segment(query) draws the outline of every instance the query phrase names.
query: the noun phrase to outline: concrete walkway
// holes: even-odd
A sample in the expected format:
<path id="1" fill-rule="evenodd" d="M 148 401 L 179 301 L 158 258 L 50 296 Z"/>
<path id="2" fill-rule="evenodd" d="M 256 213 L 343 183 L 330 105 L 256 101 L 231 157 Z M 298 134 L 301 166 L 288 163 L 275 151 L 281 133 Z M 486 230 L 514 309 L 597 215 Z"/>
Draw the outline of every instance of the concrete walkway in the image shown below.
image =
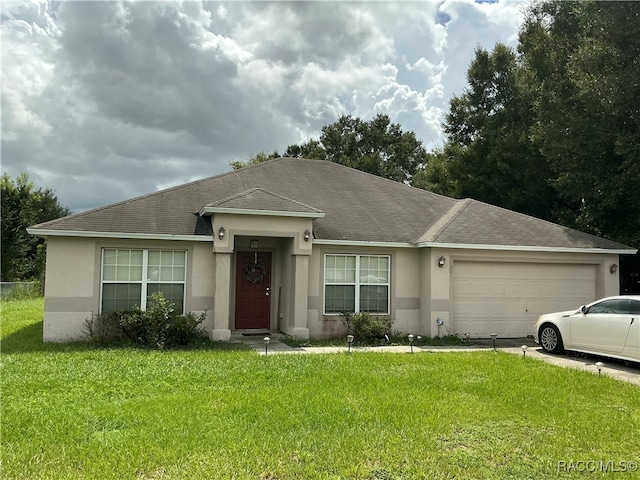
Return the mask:
<path id="1" fill-rule="evenodd" d="M 591 372 L 597 375 L 598 371 L 595 363 L 599 361 L 605 364 L 601 371 L 602 374 L 640 386 L 640 364 L 628 364 L 623 361 L 602 357 L 588 356 L 578 356 L 571 353 L 564 355 L 552 355 L 547 353 L 534 343 L 531 338 L 522 338 L 518 339 L 496 339 L 496 350 L 516 355 L 524 355 L 520 345 L 528 345 L 526 356 L 566 368 L 574 368 Z M 232 338 L 232 342 L 241 342 L 252 348 L 261 355 L 265 355 L 265 346 L 264 337 L 268 336 L 270 340 L 266 350 L 266 354 L 312 354 L 345 353 L 349 351 L 347 345 L 334 347 L 291 347 L 279 340 L 285 336 L 279 333 L 246 336 L 236 334 Z M 473 339 L 471 345 L 451 346 L 413 346 L 413 353 L 436 352 L 488 351 L 493 349 L 493 341 L 489 339 Z M 352 347 L 351 352 L 380 352 L 411 353 L 411 347 L 407 345 L 392 345 L 388 346 L 362 347 Z"/>

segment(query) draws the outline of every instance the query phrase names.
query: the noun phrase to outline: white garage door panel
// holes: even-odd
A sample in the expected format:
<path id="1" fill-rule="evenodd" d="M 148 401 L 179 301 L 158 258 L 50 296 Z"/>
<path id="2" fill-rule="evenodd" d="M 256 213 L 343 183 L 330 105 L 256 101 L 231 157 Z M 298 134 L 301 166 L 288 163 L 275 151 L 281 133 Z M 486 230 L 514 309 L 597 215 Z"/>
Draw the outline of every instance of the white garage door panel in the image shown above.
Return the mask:
<path id="1" fill-rule="evenodd" d="M 474 337 L 488 337 L 492 332 L 504 337 L 516 337 L 532 335 L 535 322 L 539 314 L 572 309 L 596 299 L 596 265 L 508 263 L 470 262 L 455 261 L 453 267 L 453 290 L 454 306 L 452 331 L 461 334 L 468 332 Z"/>

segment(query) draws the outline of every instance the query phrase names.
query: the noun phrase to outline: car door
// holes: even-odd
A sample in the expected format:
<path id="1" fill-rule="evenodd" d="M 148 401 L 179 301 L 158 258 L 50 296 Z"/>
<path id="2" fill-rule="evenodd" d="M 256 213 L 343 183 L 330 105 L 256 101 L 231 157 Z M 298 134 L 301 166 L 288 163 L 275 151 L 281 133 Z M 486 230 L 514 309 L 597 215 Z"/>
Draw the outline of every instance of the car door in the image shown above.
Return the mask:
<path id="1" fill-rule="evenodd" d="M 629 304 L 630 308 L 630 315 L 631 317 L 629 330 L 624 348 L 623 355 L 640 361 L 640 301 L 631 299 Z"/>
<path id="2" fill-rule="evenodd" d="M 578 312 L 571 317 L 570 325 L 571 343 L 575 348 L 596 352 L 611 353 L 621 353 L 624 348 L 631 325 L 631 316 L 629 308 L 629 299 L 608 299 L 590 306 L 583 312 Z"/>

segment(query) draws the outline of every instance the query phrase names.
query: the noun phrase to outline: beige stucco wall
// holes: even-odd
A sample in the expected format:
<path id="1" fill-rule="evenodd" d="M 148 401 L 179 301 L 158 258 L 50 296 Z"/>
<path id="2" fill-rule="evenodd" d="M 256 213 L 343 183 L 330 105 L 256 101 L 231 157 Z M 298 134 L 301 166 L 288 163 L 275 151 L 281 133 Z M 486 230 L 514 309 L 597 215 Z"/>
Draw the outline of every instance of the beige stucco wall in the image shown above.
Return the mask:
<path id="1" fill-rule="evenodd" d="M 214 232 L 223 225 L 227 233 L 222 241 L 216 237 L 214 242 L 128 240 L 50 237 L 47 243 L 47 272 L 45 290 L 44 341 L 68 341 L 82 338 L 85 332 L 85 321 L 99 312 L 101 253 L 103 248 L 137 248 L 186 250 L 188 259 L 185 310 L 197 313 L 207 310 L 207 319 L 203 326 L 213 339 L 227 340 L 234 328 L 235 251 L 250 250 L 250 240 L 259 239 L 259 250 L 272 252 L 271 328 L 298 337 L 332 337 L 344 335 L 344 328 L 339 315 L 323 315 L 324 254 L 353 254 L 386 255 L 391 256 L 390 316 L 394 322 L 392 329 L 407 334 L 435 336 L 442 332 L 455 331 L 455 317 L 451 267 L 462 261 L 588 264 L 596 266 L 596 288 L 594 298 L 618 294 L 619 272 L 610 273 L 610 265 L 619 263 L 618 255 L 571 253 L 477 250 L 372 246 L 330 245 L 304 240 L 304 232 L 313 223 L 307 218 L 218 215 L 214 220 Z M 444 268 L 438 268 L 438 259 L 442 256 L 446 259 Z M 445 324 L 440 332 L 437 326 L 438 318 Z"/>
<path id="2" fill-rule="evenodd" d="M 421 292 L 421 259 L 422 253 L 420 249 L 406 248 L 340 246 L 315 244 L 309 263 L 309 295 L 307 315 L 310 336 L 317 338 L 328 338 L 344 335 L 344 328 L 340 315 L 324 315 L 323 293 L 324 283 L 324 258 L 326 254 L 390 255 L 391 259 L 390 286 L 390 312 L 389 317 L 394 321 L 392 329 L 405 333 L 420 331 L 421 306 L 420 296 Z"/>
<path id="3" fill-rule="evenodd" d="M 45 286 L 45 305 L 43 335 L 43 340 L 50 342 L 77 340 L 85 338 L 85 322 L 97 312 L 99 306 L 98 302 L 99 290 L 96 286 L 99 273 L 99 263 L 96 270 L 96 241 L 91 239 L 74 239 L 54 237 L 47 241 L 46 275 Z"/>
<path id="4" fill-rule="evenodd" d="M 185 302 L 185 311 L 197 313 L 207 311 L 207 318 L 203 325 L 204 330 L 211 330 L 214 289 L 214 261 L 211 242 L 193 242 L 128 240 L 57 237 L 48 237 L 47 242 L 47 249 L 43 338 L 46 342 L 56 342 L 87 339 L 85 326 L 87 320 L 100 313 L 100 281 L 102 248 L 134 248 L 180 250 L 187 250 L 187 280 Z"/>
<path id="5" fill-rule="evenodd" d="M 594 299 L 618 294 L 619 277 L 617 272 L 610 274 L 610 265 L 618 263 L 618 256 L 605 254 L 507 251 L 462 249 L 358 247 L 351 246 L 315 245 L 309 266 L 309 298 L 307 315 L 311 337 L 338 337 L 345 334 L 340 315 L 323 315 L 323 295 L 324 255 L 328 253 L 386 255 L 391 255 L 391 296 L 390 317 L 394 320 L 393 329 L 404 334 L 411 333 L 428 336 L 444 335 L 455 330 L 455 317 L 451 268 L 457 261 L 505 262 L 525 263 L 595 265 L 597 274 Z M 441 268 L 438 264 L 439 257 L 445 257 L 445 266 Z M 438 320 L 442 321 L 442 326 L 438 328 Z"/>
<path id="6" fill-rule="evenodd" d="M 295 238 L 292 253 L 297 254 L 310 254 L 312 249 L 312 241 L 305 242 L 303 238 L 305 230 L 312 230 L 312 218 L 246 215 L 216 213 L 212 220 L 214 235 L 214 252 L 232 252 L 235 247 L 235 237 L 254 237 L 258 235 L 265 238 Z M 223 239 L 219 239 L 217 233 L 221 226 L 225 229 L 225 235 Z"/>
<path id="7" fill-rule="evenodd" d="M 270 325 L 272 330 L 280 330 L 295 337 L 308 338 L 309 334 L 306 317 L 308 295 L 306 290 L 308 257 L 312 252 L 312 239 L 304 240 L 305 230 L 313 231 L 312 218 L 290 216 L 217 213 L 212 218 L 214 237 L 213 249 L 216 265 L 215 283 L 214 324 L 210 334 L 213 340 L 228 340 L 234 327 L 235 317 L 235 252 L 252 250 L 250 243 L 252 239 L 258 240 L 258 251 L 267 251 L 272 253 L 272 268 L 270 314 Z M 225 233 L 223 239 L 219 238 L 218 232 L 222 226 Z M 304 283 L 300 280 L 304 275 Z"/>

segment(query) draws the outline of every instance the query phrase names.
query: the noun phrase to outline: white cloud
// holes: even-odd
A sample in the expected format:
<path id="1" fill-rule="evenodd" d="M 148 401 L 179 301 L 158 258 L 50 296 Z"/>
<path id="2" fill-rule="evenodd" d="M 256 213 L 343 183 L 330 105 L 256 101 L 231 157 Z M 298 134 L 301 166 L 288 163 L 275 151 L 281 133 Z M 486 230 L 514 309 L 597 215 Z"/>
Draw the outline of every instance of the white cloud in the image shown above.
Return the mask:
<path id="1" fill-rule="evenodd" d="M 62 203 L 77 211 L 229 170 L 229 160 L 245 160 L 259 151 L 284 150 L 287 145 L 318 137 L 321 128 L 347 113 L 368 120 L 380 111 L 413 132 L 431 148 L 442 142 L 440 125 L 452 94 L 461 94 L 466 82 L 464 74 L 478 44 L 490 50 L 498 40 L 515 45 L 522 4 L 516 2 L 476 3 L 471 0 L 447 0 L 443 2 L 163 2 L 71 2 L 23 1 L 2 2 L 2 171 L 14 176 L 26 170 L 37 184 L 55 189 Z"/>

